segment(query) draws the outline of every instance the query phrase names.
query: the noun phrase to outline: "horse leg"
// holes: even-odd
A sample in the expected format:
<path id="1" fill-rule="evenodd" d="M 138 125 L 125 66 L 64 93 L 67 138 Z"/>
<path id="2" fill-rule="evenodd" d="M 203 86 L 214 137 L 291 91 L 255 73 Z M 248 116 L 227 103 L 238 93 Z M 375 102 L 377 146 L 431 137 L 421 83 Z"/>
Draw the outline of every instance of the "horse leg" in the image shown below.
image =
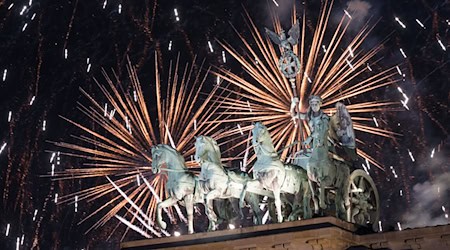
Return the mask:
<path id="1" fill-rule="evenodd" d="M 205 199 L 206 201 L 206 210 L 207 216 L 209 220 L 209 226 L 208 231 L 215 231 L 216 227 L 217 220 L 217 216 L 214 211 L 213 206 L 213 200 L 216 198 L 220 197 L 221 192 L 220 191 L 216 189 L 217 190 L 213 190 L 207 194 Z"/>
<path id="2" fill-rule="evenodd" d="M 288 221 L 293 221 L 298 220 L 298 218 L 302 209 L 300 202 L 302 199 L 301 190 L 298 190 L 296 194 L 294 195 L 294 199 L 291 208 L 291 212 L 288 217 Z"/>
<path id="3" fill-rule="evenodd" d="M 312 213 L 310 204 L 311 196 L 311 190 L 309 186 L 309 182 L 307 185 L 306 180 L 302 182 L 303 192 L 303 219 L 307 219 L 312 218 Z"/>
<path id="4" fill-rule="evenodd" d="M 314 208 L 314 212 L 315 214 L 319 214 L 319 208 L 318 201 L 316 195 L 316 190 L 315 190 L 313 181 L 309 180 L 308 181 L 311 192 L 311 195 L 313 200 Z"/>
<path id="5" fill-rule="evenodd" d="M 257 225 L 262 225 L 262 215 L 259 203 L 259 196 L 256 194 L 252 193 L 248 193 L 246 196 L 247 203 L 250 204 L 251 208 L 253 211 L 254 219 L 254 223 Z M 256 222 L 255 220 L 256 218 Z"/>
<path id="6" fill-rule="evenodd" d="M 327 207 L 326 203 L 325 202 L 325 180 L 321 180 L 321 184 L 319 188 L 319 196 L 320 208 L 322 209 L 326 209 Z"/>
<path id="7" fill-rule="evenodd" d="M 175 197 L 171 197 L 161 202 L 160 201 L 157 205 L 157 220 L 158 224 L 162 229 L 166 229 L 167 225 L 167 223 L 163 221 L 162 216 L 162 209 L 165 208 L 173 206 L 178 201 Z"/>
<path id="8" fill-rule="evenodd" d="M 194 232 L 193 224 L 193 220 L 194 200 L 193 194 L 188 194 L 190 195 L 186 195 L 184 199 L 186 209 L 188 218 L 188 232 L 189 234 L 193 234 Z"/>
<path id="9" fill-rule="evenodd" d="M 242 208 L 240 206 L 239 201 L 236 201 L 236 199 L 231 199 L 231 198 L 229 199 L 231 203 L 233 209 L 236 214 L 239 214 L 239 218 L 240 220 L 244 219 L 244 215 L 242 211 Z"/>
<path id="10" fill-rule="evenodd" d="M 244 184 L 243 189 L 240 195 L 239 202 L 239 206 L 241 210 L 242 210 L 242 209 L 244 206 L 244 202 L 246 194 L 247 187 L 248 183 L 248 181 Z"/>
<path id="11" fill-rule="evenodd" d="M 281 193 L 280 187 L 275 187 L 273 190 L 274 197 L 275 199 L 275 203 L 277 214 L 277 219 L 279 223 L 282 223 L 283 221 L 283 217 L 281 207 L 281 202 L 280 191 Z"/>

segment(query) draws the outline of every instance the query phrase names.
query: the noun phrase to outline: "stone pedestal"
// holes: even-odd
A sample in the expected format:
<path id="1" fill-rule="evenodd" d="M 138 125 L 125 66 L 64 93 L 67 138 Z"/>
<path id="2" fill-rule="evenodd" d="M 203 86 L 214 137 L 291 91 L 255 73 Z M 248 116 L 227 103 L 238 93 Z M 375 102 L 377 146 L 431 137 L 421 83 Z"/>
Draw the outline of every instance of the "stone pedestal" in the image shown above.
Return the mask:
<path id="1" fill-rule="evenodd" d="M 435 250 L 450 249 L 450 225 L 423 228 L 392 232 L 363 234 L 358 226 L 337 219 L 333 217 L 326 217 L 306 220 L 265 225 L 212 232 L 151 239 L 121 243 L 121 248 L 129 250 L 148 249 L 181 249 L 217 250 L 221 249 L 242 250 L 287 249 L 329 250 L 340 249 L 430 249 Z"/>

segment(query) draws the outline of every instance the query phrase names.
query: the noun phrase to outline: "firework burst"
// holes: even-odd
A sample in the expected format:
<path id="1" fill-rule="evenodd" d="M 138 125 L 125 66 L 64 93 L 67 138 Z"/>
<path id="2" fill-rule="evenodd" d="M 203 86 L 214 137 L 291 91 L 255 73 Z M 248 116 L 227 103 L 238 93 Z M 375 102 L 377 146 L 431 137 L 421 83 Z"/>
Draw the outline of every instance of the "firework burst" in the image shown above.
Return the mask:
<path id="1" fill-rule="evenodd" d="M 94 201 L 107 196 L 109 200 L 84 219 L 82 223 L 97 214 L 104 214 L 89 230 L 100 227 L 114 217 L 128 226 L 124 235 L 130 228 L 149 238 L 148 232 L 156 236 L 168 233 L 157 229 L 153 222 L 157 203 L 167 197 L 165 190 L 166 174 L 153 175 L 151 171 L 151 146 L 159 144 L 170 144 L 185 156 L 187 167 L 196 166 L 191 156 L 195 153 L 194 143 L 196 135 L 208 134 L 220 139 L 218 124 L 209 122 L 222 117 L 216 113 L 217 107 L 209 104 L 218 101 L 216 96 L 223 96 L 216 85 L 208 95 L 203 95 L 201 91 L 208 80 L 209 69 L 203 72 L 203 64 L 199 67 L 195 65 L 195 61 L 190 65 L 186 64 L 183 70 L 180 66 L 179 59 L 170 65 L 167 85 L 162 87 L 155 54 L 155 91 L 156 107 L 149 107 L 135 69 L 128 64 L 129 87 L 125 88 L 124 82 L 120 81 L 116 75 L 113 80 L 104 72 L 107 85 L 97 83 L 105 103 L 84 90 L 80 90 L 89 102 L 88 106 L 79 103 L 79 109 L 93 125 L 85 125 L 63 117 L 67 121 L 80 129 L 82 133 L 73 136 L 77 141 L 73 143 L 57 142 L 53 144 L 65 149 L 65 155 L 81 158 L 86 162 L 83 167 L 70 169 L 55 174 L 58 180 L 82 178 L 104 178 L 105 183 L 61 197 L 60 202 L 74 202 L 75 196 L 78 201 Z M 174 224 L 177 217 L 172 210 L 165 211 Z M 178 207 L 174 206 L 179 220 L 186 220 Z M 166 97 L 162 94 L 165 89 L 167 93 Z M 142 227 L 136 227 L 136 222 Z"/>
<path id="2" fill-rule="evenodd" d="M 397 134 L 382 128 L 374 127 L 369 124 L 374 119 L 367 114 L 398 109 L 398 103 L 390 101 L 366 100 L 378 89 L 394 84 L 399 81 L 397 65 L 383 70 L 378 64 L 380 60 L 379 53 L 383 48 L 382 43 L 367 50 L 363 45 L 365 40 L 373 28 L 368 22 L 354 35 L 350 34 L 349 29 L 352 18 L 345 11 L 333 31 L 329 29 L 329 23 L 333 2 L 325 1 L 322 7 L 312 36 L 308 35 L 307 22 L 304 13 L 300 23 L 301 33 L 299 44 L 294 46 L 294 51 L 298 55 L 301 67 L 294 86 L 284 77 L 278 67 L 279 56 L 278 49 L 272 44 L 268 37 L 263 36 L 247 12 L 246 23 L 251 33 L 251 39 L 247 39 L 236 31 L 243 45 L 242 53 L 226 42 L 219 42 L 238 62 L 246 72 L 245 77 L 224 69 L 218 68 L 214 74 L 229 82 L 231 87 L 226 89 L 230 96 L 221 98 L 222 107 L 226 109 L 223 114 L 235 116 L 234 118 L 220 121 L 221 122 L 254 122 L 261 121 L 268 126 L 275 144 L 276 149 L 281 152 L 281 158 L 286 160 L 301 149 L 300 143 L 309 132 L 305 122 L 299 127 L 298 121 L 293 120 L 291 113 L 291 101 L 296 96 L 299 100 L 298 110 L 302 112 L 306 111 L 305 103 L 310 95 L 320 95 L 323 100 L 323 108 L 326 113 L 331 115 L 335 111 L 332 105 L 339 101 L 345 103 L 352 117 L 355 130 L 380 136 L 392 137 Z M 246 125 L 227 132 L 230 137 L 250 130 L 252 126 Z M 358 154 L 380 168 L 384 169 L 375 159 L 359 148 Z M 276 33 L 281 30 L 280 20 L 274 17 L 273 22 Z M 296 11 L 294 6 L 292 24 L 296 22 Z"/>

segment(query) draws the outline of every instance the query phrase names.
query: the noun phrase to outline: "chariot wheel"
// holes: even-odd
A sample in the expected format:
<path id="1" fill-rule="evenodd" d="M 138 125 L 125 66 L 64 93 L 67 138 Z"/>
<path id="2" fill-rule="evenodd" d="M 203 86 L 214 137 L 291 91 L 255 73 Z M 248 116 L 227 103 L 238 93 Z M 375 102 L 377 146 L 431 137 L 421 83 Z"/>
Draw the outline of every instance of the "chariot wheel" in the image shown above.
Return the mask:
<path id="1" fill-rule="evenodd" d="M 352 172 L 349 177 L 347 187 L 346 197 L 344 197 L 347 216 L 347 221 L 353 223 L 360 225 L 366 225 L 371 224 L 374 230 L 377 231 L 380 212 L 380 204 L 378 191 L 373 180 L 365 171 L 359 169 Z"/>

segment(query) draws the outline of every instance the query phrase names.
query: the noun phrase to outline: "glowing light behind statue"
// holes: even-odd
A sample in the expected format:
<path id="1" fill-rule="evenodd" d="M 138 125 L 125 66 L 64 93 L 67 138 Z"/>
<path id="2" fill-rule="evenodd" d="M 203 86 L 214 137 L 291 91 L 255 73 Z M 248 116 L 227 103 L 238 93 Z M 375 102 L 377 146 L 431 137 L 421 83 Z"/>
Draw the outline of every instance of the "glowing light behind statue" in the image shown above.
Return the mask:
<path id="1" fill-rule="evenodd" d="M 226 42 L 220 42 L 227 52 L 237 60 L 246 72 L 247 76 L 242 76 L 227 70 L 218 68 L 216 74 L 233 85 L 227 91 L 235 96 L 231 97 L 222 97 L 223 102 L 222 107 L 226 109 L 222 114 L 235 115 L 240 118 L 227 119 L 219 122 L 248 122 L 248 126 L 241 126 L 242 131 L 246 132 L 252 129 L 250 122 L 263 121 L 271 132 L 275 147 L 278 151 L 283 147 L 281 154 L 281 159 L 286 159 L 301 148 L 301 143 L 295 144 L 296 141 L 302 141 L 309 132 L 306 126 L 302 126 L 305 131 L 302 138 L 291 113 L 291 101 L 297 94 L 299 101 L 297 108 L 301 113 L 306 111 L 305 105 L 310 94 L 317 95 L 323 98 L 324 112 L 328 114 L 335 112 L 332 106 L 339 101 L 345 101 L 350 98 L 362 95 L 368 96 L 369 92 L 394 84 L 400 80 L 395 66 L 387 69 L 377 71 L 372 69 L 378 62 L 375 56 L 382 50 L 383 44 L 378 45 L 367 51 L 361 47 L 373 27 L 366 23 L 355 36 L 347 33 L 351 20 L 344 14 L 334 30 L 328 30 L 330 16 L 332 12 L 332 1 L 324 1 L 314 33 L 309 35 L 304 12 L 300 22 L 301 32 L 299 44 L 292 47 L 299 58 L 301 68 L 296 80 L 295 93 L 288 80 L 282 74 L 278 68 L 279 55 L 278 46 L 273 44 L 258 28 L 247 13 L 247 23 L 253 38 L 249 39 L 239 34 L 238 35 L 245 49 L 242 53 Z M 387 137 L 394 137 L 395 133 L 379 127 L 374 127 L 369 123 L 363 123 L 369 119 L 360 114 L 386 111 L 398 109 L 398 103 L 389 101 L 376 101 L 364 97 L 365 101 L 354 101 L 346 106 L 352 116 L 353 126 L 356 131 Z M 358 154 L 380 168 L 384 169 L 376 160 L 362 150 L 358 149 Z M 274 26 L 277 33 L 281 30 L 280 20 L 274 17 Z M 235 129 L 227 133 L 230 135 L 238 135 L 239 131 Z M 296 20 L 296 11 L 294 7 L 292 21 Z M 344 38 L 351 41 L 344 46 Z M 234 86 L 240 87 L 241 91 L 235 91 Z M 253 154 L 251 161 L 256 158 Z M 241 143 L 245 144 L 245 137 Z M 368 65 L 372 65 L 370 71 Z"/>

